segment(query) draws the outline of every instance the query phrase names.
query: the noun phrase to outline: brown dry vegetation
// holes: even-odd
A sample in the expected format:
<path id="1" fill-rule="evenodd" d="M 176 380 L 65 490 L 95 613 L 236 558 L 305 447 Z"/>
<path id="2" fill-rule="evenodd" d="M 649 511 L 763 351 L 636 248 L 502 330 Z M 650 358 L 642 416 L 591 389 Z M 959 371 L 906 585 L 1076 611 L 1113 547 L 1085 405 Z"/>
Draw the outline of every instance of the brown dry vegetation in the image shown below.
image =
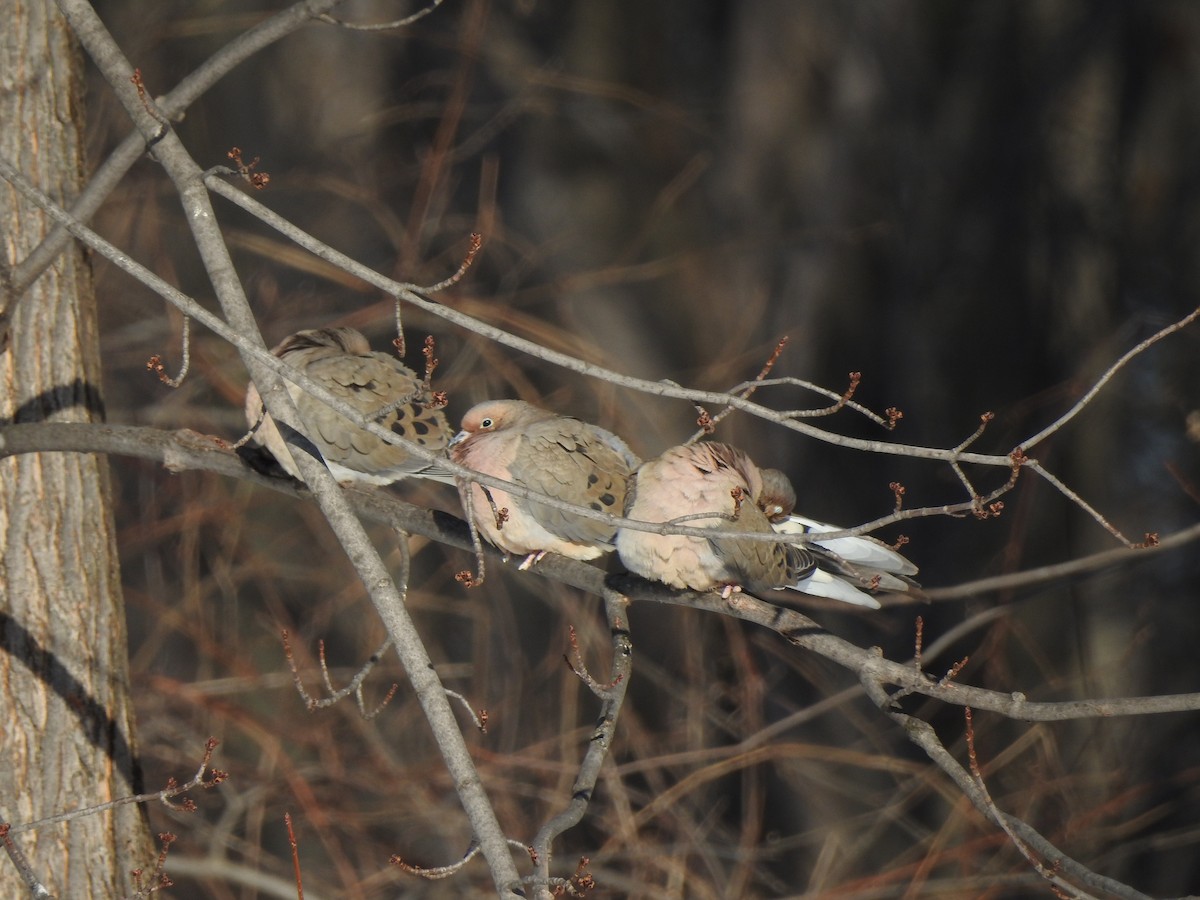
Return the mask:
<path id="1" fill-rule="evenodd" d="M 271 177 L 255 198 L 342 252 L 398 280 L 430 285 L 455 272 L 475 231 L 485 247 L 464 279 L 435 299 L 522 337 L 629 375 L 721 392 L 755 376 L 783 334 L 791 340 L 773 372 L 844 390 L 851 370 L 864 373 L 855 400 L 905 413 L 894 433 L 844 412 L 816 424 L 840 434 L 948 449 L 969 436 L 986 410 L 997 414 L 973 449 L 1002 456 L 1066 411 L 1120 354 L 1196 306 L 1200 276 L 1200 7 L 1181 3 L 901 4 L 451 0 L 404 30 L 364 34 L 315 23 L 242 64 L 191 108 L 176 130 L 201 166 L 222 165 L 234 145 Z M 310 714 L 293 687 L 279 636 L 286 629 L 307 686 L 317 691 L 319 641 L 340 687 L 387 636 L 315 504 L 220 475 L 112 458 L 140 749 L 148 789 L 191 775 L 211 735 L 228 782 L 195 794 L 195 814 L 148 806 L 153 830 L 177 833 L 167 864 L 178 897 L 279 897 L 246 881 L 246 870 L 294 884 L 283 814 L 294 818 L 307 897 L 486 897 L 493 885 L 482 858 L 442 881 L 425 881 L 387 863 L 446 866 L 467 851 L 471 830 L 394 652 L 365 681 L 368 706 L 400 687 L 380 715 L 365 721 L 350 700 Z M 597 897 L 1009 898 L 1052 895 L 1044 877 L 862 690 L 854 673 L 757 625 L 687 606 L 635 601 L 628 610 L 634 666 L 609 757 L 584 820 L 555 843 L 555 873 L 568 876 L 585 855 Z M 939 676 L 968 656 L 955 681 L 1045 702 L 1199 691 L 1196 544 L 1073 576 L 869 613 L 814 601 L 803 609 L 832 633 L 905 662 L 922 616 L 926 669 Z M 406 599 L 444 683 L 488 714 L 484 735 L 459 718 L 501 825 L 523 844 L 566 803 L 601 706 L 563 660 L 574 627 L 585 664 L 602 681 L 614 651 L 599 597 L 491 560 L 486 584 L 469 590 L 453 579 L 471 554 L 414 536 Z M 1200 892 L 1200 730 L 1189 712 L 1032 722 L 976 710 L 973 743 L 992 799 L 1086 867 L 1153 896 Z M 1185 422 L 1200 405 L 1200 333 L 1193 327 L 1158 343 L 1122 369 L 1080 416 L 1030 452 L 1127 536 L 1170 535 L 1198 521 L 1200 447 Z M 246 373 L 233 347 L 195 328 L 189 378 L 171 390 L 145 371 L 152 353 L 178 368 L 180 316 L 98 257 L 104 387 L 108 420 L 238 438 Z M 480 398 L 515 396 L 605 424 L 647 457 L 693 433 L 697 414 L 691 403 L 641 394 L 522 355 L 418 310 L 405 309 L 410 365 L 433 334 L 452 421 Z M 929 517 L 889 526 L 933 590 L 1086 556 L 1121 545 L 1082 509 L 1027 471 L 997 517 Z M 792 476 L 806 514 L 850 525 L 888 515 L 900 481 L 908 508 L 964 502 L 969 496 L 945 463 L 838 447 L 735 413 L 717 433 Z M 395 334 L 391 298 L 306 253 L 218 198 L 217 212 L 267 344 L 304 326 L 353 324 L 381 350 Z M 105 1 L 95 6 L 156 96 L 279 4 Z M 93 221 L 103 235 L 171 283 L 215 309 L 176 196 L 153 160 L 141 160 Z M 86 99 L 94 162 L 129 132 L 128 119 L 97 76 Z M 902 712 L 927 720 L 961 765 L 969 759 L 962 706 L 909 695 Z M 391 489 L 407 502 L 457 513 L 452 489 L 408 482 Z M 788 386 L 754 395 L 777 410 L 824 403 Z M 376 523 L 370 533 L 394 572 L 401 571 L 400 535 Z M 391 4 L 353 3 L 339 15 L 370 22 L 398 14 Z M 1005 483 L 1007 469 L 968 469 L 981 494 Z"/>

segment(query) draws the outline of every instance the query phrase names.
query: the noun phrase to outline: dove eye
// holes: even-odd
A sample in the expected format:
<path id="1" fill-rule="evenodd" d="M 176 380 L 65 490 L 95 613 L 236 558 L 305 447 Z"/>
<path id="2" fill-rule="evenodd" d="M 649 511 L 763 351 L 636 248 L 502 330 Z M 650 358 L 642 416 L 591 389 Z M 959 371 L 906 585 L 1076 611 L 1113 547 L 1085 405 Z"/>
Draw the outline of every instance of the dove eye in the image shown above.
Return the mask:
<path id="1" fill-rule="evenodd" d="M 480 425 L 481 429 L 490 429 L 494 424 L 494 419 L 488 417 L 481 420 Z"/>

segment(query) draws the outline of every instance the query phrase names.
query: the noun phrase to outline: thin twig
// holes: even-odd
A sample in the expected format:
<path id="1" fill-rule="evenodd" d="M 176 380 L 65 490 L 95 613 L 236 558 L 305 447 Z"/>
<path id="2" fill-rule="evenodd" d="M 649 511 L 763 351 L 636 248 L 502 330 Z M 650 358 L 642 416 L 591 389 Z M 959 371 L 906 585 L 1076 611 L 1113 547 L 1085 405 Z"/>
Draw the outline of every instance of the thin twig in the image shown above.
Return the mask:
<path id="1" fill-rule="evenodd" d="M 361 713 L 364 719 L 371 720 L 391 700 L 398 688 L 398 684 L 393 684 L 382 702 L 371 713 L 366 710 L 361 691 L 361 686 L 373 668 L 381 661 L 382 657 L 392 645 L 392 640 L 389 636 L 358 670 L 345 687 L 337 690 L 333 687 L 326 660 L 323 640 L 318 643 L 318 656 L 323 682 L 328 693 L 326 697 L 319 699 L 312 697 L 305 688 L 292 652 L 288 631 L 284 629 L 281 634 L 286 661 L 291 672 L 294 684 L 309 711 L 330 707 L 353 694 L 356 698 Z"/>
<path id="2" fill-rule="evenodd" d="M 320 20 L 349 30 L 366 31 L 376 31 L 393 30 L 410 25 L 433 12 L 445 0 L 431 0 L 430 4 L 407 16 L 390 22 L 375 24 L 357 24 L 344 21 L 328 14 L 322 14 L 318 16 Z"/>
<path id="3" fill-rule="evenodd" d="M 975 744 L 975 736 L 971 706 L 964 707 L 965 729 L 965 738 L 968 752 L 969 770 L 977 785 L 984 808 L 991 818 L 1007 835 L 1014 846 L 1031 865 L 1039 875 L 1058 888 L 1081 900 L 1097 900 L 1093 895 L 1085 893 L 1057 875 L 1057 864 L 1053 870 L 1044 864 L 1010 824 L 1006 815 L 1002 813 L 990 794 L 979 765 Z"/>
<path id="4" fill-rule="evenodd" d="M 477 712 L 470 704 L 466 697 L 460 693 L 448 688 L 445 691 L 448 697 L 459 702 L 468 715 L 472 720 L 476 729 L 482 734 L 487 734 L 487 725 L 489 717 L 487 710 L 482 708 Z"/>
<path id="5" fill-rule="evenodd" d="M 1047 470 L 1037 460 L 1029 459 L 1024 465 L 1053 485 L 1056 489 L 1086 512 L 1099 524 L 1115 538 L 1128 548 L 1134 548 L 1136 545 L 1126 537 L 1102 515 L 1076 492 Z"/>
<path id="6" fill-rule="evenodd" d="M 486 577 L 486 562 L 482 542 L 476 520 L 475 508 L 469 493 L 475 488 L 472 484 L 462 479 L 456 482 L 469 532 L 473 554 L 476 562 L 476 567 L 474 575 L 468 569 L 456 573 L 455 579 L 469 588 L 483 584 Z M 486 493 L 486 489 L 481 487 Z"/>
<path id="7" fill-rule="evenodd" d="M 390 856 L 389 863 L 410 874 L 419 876 L 427 880 L 439 880 L 455 874 L 460 871 L 479 853 L 480 849 L 477 844 L 472 843 L 462 858 L 456 862 L 441 867 L 421 867 L 406 862 L 398 855 Z"/>
<path id="8" fill-rule="evenodd" d="M 624 701 L 632 669 L 632 644 L 626 618 L 630 597 L 606 584 L 601 587 L 613 645 L 613 658 L 609 685 L 599 695 L 602 700 L 600 719 L 588 742 L 588 748 L 582 760 L 571 791 L 571 799 L 566 808 L 544 824 L 535 837 L 531 849 L 536 872 L 528 879 L 536 886 L 549 884 L 553 843 L 558 837 L 581 821 L 589 806 L 600 772 L 615 737 L 616 726 Z"/>
<path id="9" fill-rule="evenodd" d="M 291 816 L 289 812 L 285 812 L 284 819 L 291 851 L 296 884 L 297 896 L 297 900 L 303 900 L 304 895 L 301 869 L 298 851 L 298 842 L 295 835 Z"/>
<path id="10" fill-rule="evenodd" d="M 160 891 L 174 886 L 173 882 L 165 872 L 164 868 L 171 846 L 177 838 L 175 834 L 167 832 L 157 834 L 161 845 L 155 862 L 155 866 L 147 885 L 142 885 L 143 869 L 133 869 L 132 874 L 136 890 L 134 896 L 138 898 L 144 898 Z"/>
<path id="11" fill-rule="evenodd" d="M 471 233 L 468 250 L 458 269 L 449 277 L 432 285 L 421 288 L 424 293 L 437 293 L 456 284 L 461 280 L 472 265 L 483 244 L 483 236 L 479 233 Z"/>
<path id="12" fill-rule="evenodd" d="M 1129 350 L 1110 366 L 1083 396 L 1065 413 L 1047 427 L 1030 438 L 1020 443 L 1019 447 L 1026 452 L 1060 429 L 1083 410 L 1116 373 L 1131 360 L 1164 338 L 1188 326 L 1200 316 L 1200 306 L 1190 313 L 1174 323 L 1165 327 Z"/>
<path id="13" fill-rule="evenodd" d="M 615 680 L 604 684 L 597 681 L 589 672 L 583 660 L 579 645 L 576 631 L 573 625 L 569 625 L 569 636 L 570 654 L 564 654 L 564 659 L 571 670 L 599 699 L 606 699 L 616 685 L 623 678 L 622 674 L 615 675 Z"/>
<path id="14" fill-rule="evenodd" d="M 764 380 L 776 364 L 789 340 L 788 336 L 783 336 L 777 343 L 771 354 L 756 377 L 729 392 L 733 396 L 743 399 L 749 398 L 762 385 Z M 719 423 L 734 411 L 734 407 L 727 405 L 713 417 L 700 406 L 700 418 L 698 422 L 701 429 L 684 443 L 690 444 L 704 436 L 712 434 Z"/>
<path id="15" fill-rule="evenodd" d="M 166 787 L 160 791 L 124 797 L 93 806 L 68 811 L 26 823 L 10 825 L 10 832 L 15 834 L 44 828 L 51 825 L 87 817 L 125 805 L 157 801 L 177 811 L 192 812 L 196 809 L 194 802 L 187 798 L 181 803 L 172 803 L 174 799 L 195 788 L 211 789 L 223 783 L 228 777 L 228 773 L 210 766 L 212 755 L 220 741 L 210 737 L 206 742 L 201 762 L 195 774 L 187 783 L 180 785 L 173 778 L 169 778 Z"/>
<path id="16" fill-rule="evenodd" d="M 161 382 L 173 388 L 177 388 L 181 386 L 190 368 L 190 317 L 184 316 L 182 321 L 181 338 L 181 368 L 175 377 L 168 376 L 159 354 L 154 354 L 147 362 L 147 369 L 156 373 Z"/>

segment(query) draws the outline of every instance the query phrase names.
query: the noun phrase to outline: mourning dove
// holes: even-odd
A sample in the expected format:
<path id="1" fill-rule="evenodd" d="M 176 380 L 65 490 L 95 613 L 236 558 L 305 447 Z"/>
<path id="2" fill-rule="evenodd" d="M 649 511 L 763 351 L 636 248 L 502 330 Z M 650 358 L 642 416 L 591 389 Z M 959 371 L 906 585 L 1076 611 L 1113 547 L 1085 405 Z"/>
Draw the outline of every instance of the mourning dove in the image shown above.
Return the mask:
<path id="1" fill-rule="evenodd" d="M 271 351 L 360 412 L 365 418 L 430 451 L 439 452 L 446 448 L 452 432 L 444 414 L 422 403 L 424 388 L 416 374 L 390 355 L 372 351 L 364 335 L 348 326 L 300 331 L 286 338 Z M 285 383 L 302 421 L 291 427 L 309 440 L 320 453 L 333 476 L 340 481 L 387 484 L 411 475 L 452 481 L 449 472 L 411 454 L 401 446 L 392 445 L 362 429 L 292 383 Z M 245 412 L 251 429 L 258 423 L 255 438 L 291 477 L 300 478 L 290 447 L 269 414 L 265 414 L 258 390 L 251 384 L 246 391 Z"/>
<path id="2" fill-rule="evenodd" d="M 557 415 L 518 400 L 494 400 L 476 405 L 463 416 L 462 429 L 450 443 L 450 458 L 467 468 L 517 484 L 562 501 L 616 515 L 624 508 L 627 478 L 640 462 L 621 439 L 606 430 L 574 418 Z M 574 559 L 592 559 L 612 550 L 615 527 L 597 519 L 583 517 L 493 488 L 474 483 L 459 487 L 482 535 L 507 553 L 528 555 L 520 568 L 527 568 L 549 550 Z"/>
<path id="3" fill-rule="evenodd" d="M 786 476 L 778 470 L 759 468 L 745 453 L 724 443 L 705 442 L 675 447 L 642 465 L 631 480 L 625 515 L 634 520 L 733 531 L 805 535 L 809 540 L 795 544 L 723 538 L 708 539 L 681 535 L 662 535 L 626 527 L 619 530 L 615 543 L 621 560 L 631 572 L 678 589 L 704 591 L 720 587 L 726 596 L 741 588 L 753 593 L 784 588 L 878 609 L 880 604 L 870 594 L 877 591 L 905 592 L 916 585 L 907 578 L 917 572 L 916 566 L 884 544 L 870 537 L 845 537 L 822 540 L 811 536 L 840 529 L 793 514 L 795 492 Z"/>

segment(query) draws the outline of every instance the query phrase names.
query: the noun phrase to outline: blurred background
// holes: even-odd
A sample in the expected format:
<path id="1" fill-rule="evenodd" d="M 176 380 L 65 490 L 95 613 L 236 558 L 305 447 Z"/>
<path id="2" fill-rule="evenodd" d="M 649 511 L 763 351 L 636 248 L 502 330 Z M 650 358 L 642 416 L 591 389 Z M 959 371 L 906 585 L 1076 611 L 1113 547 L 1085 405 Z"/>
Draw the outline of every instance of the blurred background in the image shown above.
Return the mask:
<path id="1" fill-rule="evenodd" d="M 477 230 L 485 247 L 463 281 L 436 299 L 524 337 L 628 374 L 722 391 L 756 375 L 782 336 L 790 340 L 774 371 L 840 390 L 860 370 L 859 402 L 905 413 L 893 434 L 845 412 L 819 423 L 837 433 L 949 448 L 968 437 L 986 410 L 997 415 L 974 449 L 1003 455 L 1068 409 L 1119 354 L 1197 306 L 1200 258 L 1200 6 L 1190 2 L 910 2 L 449 0 L 409 28 L 367 34 L 316 22 L 238 67 L 190 109 L 177 129 L 201 166 L 222 165 L 234 145 L 271 177 L 258 199 L 332 246 L 395 278 L 429 285 L 453 273 Z M 317 641 L 345 678 L 381 643 L 384 633 L 315 509 L 242 484 L 113 459 L 143 756 L 149 787 L 191 772 L 210 733 L 223 741 L 215 763 L 233 774 L 191 817 L 150 809 L 156 828 L 180 833 L 171 858 L 208 854 L 289 880 L 284 810 L 297 820 L 307 892 L 336 897 L 458 897 L 490 885 L 481 861 L 446 882 L 423 882 L 386 865 L 390 853 L 429 867 L 459 859 L 470 834 L 393 657 L 366 683 L 369 698 L 402 682 L 392 705 L 368 723 L 349 705 L 309 715 L 291 685 L 278 634 L 286 626 L 314 687 Z M 636 668 L 611 759 L 585 821 L 557 844 L 557 867 L 569 874 L 586 854 L 601 897 L 1023 897 L 1046 889 L 1027 863 L 860 694 L 848 674 L 758 629 L 677 607 L 630 609 Z M 815 603 L 806 608 L 829 630 L 900 660 L 911 655 L 917 613 L 928 641 L 973 622 L 927 666 L 938 674 L 968 654 L 960 680 L 1042 700 L 1200 691 L 1200 554 L 1193 547 L 1064 584 L 871 614 Z M 594 673 L 607 670 L 609 637 L 599 599 L 505 571 L 470 593 L 452 580 L 469 556 L 415 539 L 409 600 L 445 682 L 489 713 L 489 734 L 468 737 L 509 836 L 525 841 L 565 803 L 599 705 L 561 661 L 572 624 Z M 1081 862 L 1150 894 L 1200 893 L 1200 731 L 1195 714 L 1051 724 L 1018 723 L 979 713 L 975 737 L 993 797 Z M 1125 368 L 1082 415 L 1033 454 L 1132 539 L 1179 530 L 1200 518 L 1200 449 L 1186 422 L 1200 406 L 1200 330 L 1171 336 Z M 178 365 L 179 316 L 98 259 L 109 420 L 240 437 L 245 373 L 235 353 L 209 333 L 194 336 L 192 375 L 173 392 L 144 370 L 152 353 Z M 410 366 L 432 333 L 452 422 L 480 398 L 515 396 L 605 424 L 648 457 L 694 432 L 696 410 L 563 371 L 406 309 Z M 926 587 L 943 587 L 1110 549 L 1117 542 L 1078 508 L 1026 474 L 997 519 L 924 519 L 900 527 Z M 888 513 L 896 480 L 914 508 L 967 499 L 948 466 L 846 450 L 735 414 L 716 433 L 792 476 L 805 514 L 850 526 Z M 391 300 L 303 252 L 218 198 L 218 211 L 268 344 L 301 327 L 355 325 L 381 350 L 395 334 Z M 283 2 L 97 0 L 96 7 L 154 94 L 161 93 Z M 169 182 L 149 159 L 138 164 L 96 221 L 105 236 L 211 307 L 212 297 Z M 94 164 L 130 129 L 105 85 L 95 79 L 86 98 Z M 229 864 L 210 862 L 202 879 L 174 875 L 179 896 L 258 897 Z M 963 761 L 961 709 L 915 705 Z M 355 1 L 338 10 L 348 21 L 383 22 L 416 9 L 406 4 Z M 777 409 L 824 406 L 822 398 L 780 386 L 755 395 Z M 406 483 L 393 489 L 413 502 L 456 511 L 452 491 Z M 1006 470 L 971 470 L 981 493 L 1004 483 Z M 397 535 L 376 531 L 379 545 L 398 569 Z"/>

